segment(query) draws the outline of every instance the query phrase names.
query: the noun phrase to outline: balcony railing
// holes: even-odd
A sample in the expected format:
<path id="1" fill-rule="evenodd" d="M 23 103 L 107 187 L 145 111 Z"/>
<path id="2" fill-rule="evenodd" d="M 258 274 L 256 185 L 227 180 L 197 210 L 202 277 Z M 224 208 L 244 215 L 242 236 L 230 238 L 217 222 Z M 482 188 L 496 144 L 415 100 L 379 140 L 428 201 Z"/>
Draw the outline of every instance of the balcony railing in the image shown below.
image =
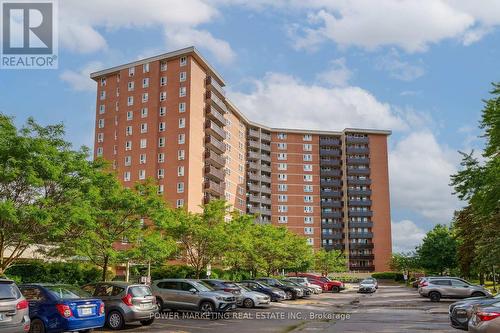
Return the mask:
<path id="1" fill-rule="evenodd" d="M 341 169 L 323 170 L 324 169 L 320 170 L 320 175 L 323 176 L 340 176 L 341 174 Z"/>
<path id="2" fill-rule="evenodd" d="M 224 98 L 225 94 L 225 92 L 221 85 L 212 77 L 210 76 L 209 75 L 206 79 L 206 84 L 216 92 L 223 98 Z"/>
<path id="3" fill-rule="evenodd" d="M 249 129 L 248 133 L 250 137 L 257 138 L 259 138 L 260 137 L 259 132 L 259 131 L 253 129 Z"/>
<path id="4" fill-rule="evenodd" d="M 249 140 L 251 141 L 248 141 L 249 146 L 256 149 L 260 149 L 260 145 L 261 146 L 259 142 L 257 141 Z"/>
<path id="5" fill-rule="evenodd" d="M 375 270 L 375 266 L 371 265 L 365 266 L 356 266 L 350 265 L 350 271 L 356 271 L 373 272 Z"/>
<path id="6" fill-rule="evenodd" d="M 250 180 L 260 182 L 261 180 L 261 175 L 257 173 L 249 173 L 248 176 Z"/>
<path id="7" fill-rule="evenodd" d="M 323 179 L 320 181 L 321 186 L 334 186 L 336 187 L 341 186 L 341 181 L 338 179 L 331 179 L 327 180 Z"/>
<path id="8" fill-rule="evenodd" d="M 349 243 L 349 248 L 352 249 L 372 249 L 374 248 L 374 244 L 372 243 L 351 243 L 353 242 Z"/>
<path id="9" fill-rule="evenodd" d="M 347 147 L 346 149 L 346 153 L 349 154 L 368 154 L 369 152 L 369 148 L 367 147 L 359 148 L 361 147 Z"/>
<path id="10" fill-rule="evenodd" d="M 329 191 L 321 190 L 321 197 L 342 197 L 342 195 L 341 191 L 333 191 L 335 190 Z"/>
<path id="11" fill-rule="evenodd" d="M 261 160 L 268 162 L 271 162 L 271 157 L 270 155 L 262 154 L 261 155 Z"/>
<path id="12" fill-rule="evenodd" d="M 349 228 L 372 228 L 373 226 L 373 222 L 369 221 L 365 222 L 355 222 L 350 221 L 348 224 Z"/>
<path id="13" fill-rule="evenodd" d="M 206 152 L 205 155 L 206 160 L 209 164 L 213 164 L 214 165 L 217 167 L 222 168 L 225 166 L 225 159 L 221 156 L 215 152 L 210 150 L 211 151 Z"/>
<path id="14" fill-rule="evenodd" d="M 209 135 L 205 138 L 205 142 L 207 146 L 215 151 L 220 154 L 222 154 L 226 151 L 226 147 L 225 144 L 215 138 L 214 136 Z"/>
<path id="15" fill-rule="evenodd" d="M 347 169 L 347 174 L 350 175 L 369 175 L 370 173 L 370 169 L 368 168 L 361 169 L 353 168 L 349 168 L 351 169 Z"/>
<path id="16" fill-rule="evenodd" d="M 210 180 L 206 180 L 204 185 L 205 191 L 209 192 L 216 195 L 222 196 L 224 193 L 224 187 L 223 183 L 218 184 Z"/>
<path id="17" fill-rule="evenodd" d="M 348 165 L 369 165 L 370 161 L 369 158 L 347 158 L 347 160 L 346 160 Z"/>
<path id="18" fill-rule="evenodd" d="M 363 206 L 367 207 L 372 205 L 372 201 L 370 200 L 349 200 L 348 203 L 349 206 Z"/>
<path id="19" fill-rule="evenodd" d="M 369 239 L 373 238 L 373 233 L 371 232 L 349 232 L 349 238 L 354 238 Z"/>
<path id="20" fill-rule="evenodd" d="M 338 159 L 321 159 L 320 161 L 320 165 L 323 166 L 339 166 L 341 163 L 342 162 Z"/>
<path id="21" fill-rule="evenodd" d="M 343 229 L 344 227 L 342 223 L 338 223 L 322 222 L 321 224 L 322 228 L 340 229 Z"/>
<path id="22" fill-rule="evenodd" d="M 249 191 L 254 192 L 260 192 L 268 194 L 272 193 L 271 192 L 271 188 L 266 186 L 261 186 L 254 184 L 249 184 L 248 187 Z"/>
<path id="23" fill-rule="evenodd" d="M 348 213 L 349 216 L 356 217 L 369 217 L 373 216 L 373 213 L 370 211 L 365 211 L 349 210 Z"/>
<path id="24" fill-rule="evenodd" d="M 271 141 L 271 135 L 266 133 L 261 132 L 261 140 L 267 141 Z"/>
<path id="25" fill-rule="evenodd" d="M 248 158 L 254 160 L 259 160 L 261 158 L 261 154 L 258 154 L 260 153 L 250 151 L 248 154 Z"/>
<path id="26" fill-rule="evenodd" d="M 271 210 L 266 208 L 259 207 L 255 207 L 253 206 L 249 208 L 249 212 L 252 214 L 256 214 L 263 215 L 271 216 Z"/>
<path id="27" fill-rule="evenodd" d="M 271 167 L 265 164 L 261 164 L 261 170 L 265 172 L 269 172 L 270 174 L 271 170 Z"/>
<path id="28" fill-rule="evenodd" d="M 352 254 L 354 255 L 349 255 L 349 259 L 352 260 L 373 260 L 374 258 L 374 254 Z"/>
<path id="29" fill-rule="evenodd" d="M 348 195 L 354 195 L 352 196 L 361 195 L 367 196 L 371 195 L 372 191 L 368 189 L 364 190 L 362 190 L 348 189 L 347 191 Z"/>
<path id="30" fill-rule="evenodd" d="M 208 117 L 214 121 L 220 126 L 225 126 L 225 119 L 223 115 L 213 107 L 212 106 L 208 106 L 206 107 L 206 111 L 207 117 Z"/>
<path id="31" fill-rule="evenodd" d="M 252 162 L 249 162 L 248 165 L 248 169 L 251 170 L 255 171 L 260 170 L 260 165 L 256 163 Z"/>
<path id="32" fill-rule="evenodd" d="M 339 139 L 331 138 L 326 138 L 322 137 L 321 139 L 320 137 L 320 145 L 329 146 L 339 146 L 341 145 L 341 141 Z"/>
<path id="33" fill-rule="evenodd" d="M 262 175 L 261 176 L 261 182 L 269 183 L 270 185 L 271 181 L 271 177 L 266 176 Z"/>
<path id="34" fill-rule="evenodd" d="M 343 250 L 344 248 L 344 244 L 330 244 L 332 245 L 326 244 L 322 244 L 322 247 L 328 250 Z"/>
<path id="35" fill-rule="evenodd" d="M 205 124 L 205 129 L 206 127 L 207 132 L 215 136 L 220 140 L 224 140 L 226 138 L 226 134 L 225 131 L 214 122 L 210 120 L 207 120 Z"/>
<path id="36" fill-rule="evenodd" d="M 206 177 L 220 181 L 224 180 L 224 173 L 222 170 L 218 169 L 211 165 L 205 167 L 205 173 Z"/>
<path id="37" fill-rule="evenodd" d="M 271 146 L 268 144 L 266 144 L 262 143 L 260 147 L 261 150 L 269 151 L 270 153 L 271 149 Z"/>
<path id="38" fill-rule="evenodd" d="M 321 207 L 336 208 L 341 208 L 342 206 L 342 202 L 338 201 L 321 201 Z"/>
<path id="39" fill-rule="evenodd" d="M 335 239 L 339 240 L 344 238 L 344 234 L 342 233 L 322 233 L 322 239 Z"/>
<path id="40" fill-rule="evenodd" d="M 369 185 L 371 184 L 371 180 L 369 179 L 349 179 L 349 177 L 347 181 L 349 185 Z"/>
<path id="41" fill-rule="evenodd" d="M 350 135 L 346 136 L 346 142 L 349 143 L 355 143 L 364 144 L 369 143 L 369 138 L 367 137 L 359 137 L 349 136 Z"/>
<path id="42" fill-rule="evenodd" d="M 320 149 L 320 156 L 340 156 L 341 154 L 340 150 L 336 149 Z"/>
<path id="43" fill-rule="evenodd" d="M 330 212 L 322 212 L 321 215 L 324 218 L 340 218 L 342 217 L 342 213 L 338 211 L 334 211 Z"/>
<path id="44" fill-rule="evenodd" d="M 210 103 L 212 105 L 216 108 L 221 112 L 225 114 L 226 113 L 228 112 L 227 107 L 223 100 L 219 98 L 216 94 L 211 91 L 207 91 L 206 96 L 206 98 Z"/>

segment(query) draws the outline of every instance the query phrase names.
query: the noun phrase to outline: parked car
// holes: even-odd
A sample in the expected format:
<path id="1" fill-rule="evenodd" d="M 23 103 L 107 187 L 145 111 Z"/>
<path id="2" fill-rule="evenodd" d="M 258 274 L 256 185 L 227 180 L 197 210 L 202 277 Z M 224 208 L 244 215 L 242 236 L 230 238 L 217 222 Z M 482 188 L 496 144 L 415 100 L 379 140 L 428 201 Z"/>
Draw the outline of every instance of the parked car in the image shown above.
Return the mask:
<path id="1" fill-rule="evenodd" d="M 29 315 L 31 320 L 30 333 L 55 333 L 71 331 L 86 332 L 90 332 L 95 328 L 103 327 L 105 323 L 105 316 L 104 303 L 81 289 L 73 286 L 57 284 L 24 284 L 19 286 L 20 291 L 29 303 Z"/>
<path id="2" fill-rule="evenodd" d="M 286 296 L 285 299 L 289 299 L 293 300 L 304 296 L 304 292 L 302 288 L 295 286 L 293 286 L 287 285 L 277 279 L 273 278 L 264 277 L 260 278 L 257 278 L 256 281 L 264 282 L 268 285 L 273 287 L 278 288 L 284 291 Z"/>
<path id="3" fill-rule="evenodd" d="M 500 302 L 500 293 L 495 296 L 473 297 L 469 298 L 453 303 L 449 307 L 449 314 L 450 322 L 451 326 L 458 329 L 467 330 L 468 328 L 468 323 L 472 315 L 472 311 L 474 306 L 485 306 L 499 302 Z"/>
<path id="4" fill-rule="evenodd" d="M 152 286 L 153 292 L 161 309 L 167 308 L 171 310 L 182 310 L 199 311 L 205 313 L 224 312 L 236 308 L 236 297 L 231 293 L 220 290 L 216 290 L 200 280 L 184 279 L 164 279 L 153 281 Z"/>
<path id="5" fill-rule="evenodd" d="M 306 286 L 304 286 L 294 281 L 286 279 L 283 279 L 279 281 L 286 285 L 294 287 L 301 288 L 303 292 L 303 297 L 309 297 L 314 294 L 314 290 L 313 289 Z"/>
<path id="6" fill-rule="evenodd" d="M 344 283 L 340 282 L 341 281 L 332 280 L 327 277 L 309 273 L 299 273 L 294 276 L 301 277 L 307 277 L 310 283 L 316 284 L 322 287 L 323 291 L 340 292 L 340 291 L 345 289 L 345 287 Z"/>
<path id="7" fill-rule="evenodd" d="M 270 286 L 265 283 L 260 281 L 248 280 L 244 280 L 237 284 L 247 287 L 251 291 L 263 293 L 267 295 L 272 299 L 270 300 L 275 302 L 285 300 L 286 296 L 285 292 L 281 289 Z"/>
<path id="8" fill-rule="evenodd" d="M 500 302 L 499 302 L 485 306 L 474 307 L 473 314 L 468 324 L 468 331 L 475 333 L 496 333 L 500 332 Z"/>
<path id="9" fill-rule="evenodd" d="M 364 279 L 364 281 L 368 281 L 373 283 L 374 284 L 376 289 L 378 289 L 379 285 L 378 287 L 378 282 L 375 278 L 372 277 Z"/>
<path id="10" fill-rule="evenodd" d="M 28 302 L 21 293 L 14 281 L 0 278 L 0 332 L 5 333 L 13 333 L 28 332 L 30 328 L 30 320 L 29 315 Z"/>
<path id="11" fill-rule="evenodd" d="M 123 282 L 100 282 L 86 285 L 82 289 L 104 302 L 105 306 L 106 322 L 106 326 L 114 330 L 122 329 L 126 323 L 135 322 L 139 322 L 144 326 L 149 326 L 155 321 L 155 315 L 158 311 L 155 298 L 149 286 L 141 284 L 135 284 Z"/>
<path id="12" fill-rule="evenodd" d="M 430 298 L 430 301 L 437 302 L 442 298 L 459 298 L 478 297 L 492 295 L 488 290 L 481 286 L 474 285 L 462 279 L 444 277 L 442 278 L 430 278 L 419 287 L 419 292 L 421 296 Z"/>
<path id="13" fill-rule="evenodd" d="M 375 282 L 374 283 L 373 279 L 365 279 L 360 282 L 358 290 L 358 293 L 372 293 L 376 292 L 377 288 Z"/>
<path id="14" fill-rule="evenodd" d="M 229 281 L 220 280 L 214 279 L 204 279 L 200 281 L 202 281 L 210 286 L 214 289 L 216 290 L 220 290 L 231 293 L 237 298 L 240 296 L 241 292 L 240 288 L 234 283 Z"/>
<path id="15" fill-rule="evenodd" d="M 249 288 L 238 282 L 237 286 L 240 290 L 240 295 L 237 299 L 237 305 L 243 307 L 247 308 L 251 308 L 265 306 L 269 305 L 271 301 L 271 297 L 261 292 L 253 291 Z"/>
<path id="16" fill-rule="evenodd" d="M 287 277 L 287 280 L 293 281 L 300 284 L 301 285 L 306 286 L 313 289 L 315 294 L 320 294 L 322 293 L 322 289 L 319 285 L 311 283 L 308 279 L 307 277 Z"/>

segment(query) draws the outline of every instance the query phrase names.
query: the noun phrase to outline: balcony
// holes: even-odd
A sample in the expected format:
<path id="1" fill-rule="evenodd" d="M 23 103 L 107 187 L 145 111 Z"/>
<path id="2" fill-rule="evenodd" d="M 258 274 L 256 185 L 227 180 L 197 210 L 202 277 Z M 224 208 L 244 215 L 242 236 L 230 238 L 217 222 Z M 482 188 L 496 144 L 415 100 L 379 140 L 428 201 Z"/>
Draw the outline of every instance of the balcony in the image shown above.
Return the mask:
<path id="1" fill-rule="evenodd" d="M 249 184 L 248 187 L 249 191 L 254 192 L 256 192 L 260 193 L 260 192 L 264 193 L 269 194 L 271 193 L 271 189 L 270 187 L 262 186 L 254 184 Z"/>
<path id="2" fill-rule="evenodd" d="M 260 191 L 263 193 L 267 194 L 271 194 L 271 187 L 263 186 L 262 185 Z"/>
<path id="3" fill-rule="evenodd" d="M 339 240 L 344 238 L 344 234 L 342 233 L 322 233 L 322 239 L 334 239 Z"/>
<path id="4" fill-rule="evenodd" d="M 249 128 L 248 134 L 250 137 L 255 138 L 259 138 L 260 136 L 259 132 L 258 130 L 250 129 Z"/>
<path id="5" fill-rule="evenodd" d="M 213 107 L 212 106 L 208 106 L 206 109 L 206 113 L 207 117 L 211 119 L 216 122 L 219 126 L 225 126 L 225 119 L 223 115 Z"/>
<path id="6" fill-rule="evenodd" d="M 372 228 L 373 226 L 373 222 L 370 221 L 366 222 L 355 222 L 350 221 L 348 224 L 349 228 Z"/>
<path id="7" fill-rule="evenodd" d="M 331 179 L 327 180 L 325 179 L 321 179 L 320 182 L 321 186 L 328 186 L 337 187 L 341 186 L 341 181 L 338 179 Z"/>
<path id="8" fill-rule="evenodd" d="M 265 196 L 261 197 L 261 203 L 267 205 L 269 205 L 270 207 L 271 203 L 271 198 L 267 197 L 263 197 Z"/>
<path id="9" fill-rule="evenodd" d="M 252 214 L 264 215 L 271 216 L 271 210 L 266 208 L 261 207 L 257 207 L 253 206 L 249 208 L 249 212 Z"/>
<path id="10" fill-rule="evenodd" d="M 338 198 L 342 197 L 342 195 L 341 191 L 331 191 L 321 190 L 320 194 L 322 198 L 323 197 L 334 197 Z"/>
<path id="11" fill-rule="evenodd" d="M 330 138 L 320 137 L 320 145 L 325 146 L 339 146 L 341 145 L 341 141 L 338 139 L 334 138 Z"/>
<path id="12" fill-rule="evenodd" d="M 350 271 L 374 272 L 373 271 L 375 270 L 375 266 L 373 265 L 364 266 L 360 266 L 350 265 L 349 267 Z"/>
<path id="13" fill-rule="evenodd" d="M 349 260 L 373 260 L 374 258 L 374 254 L 352 254 L 354 255 L 349 255 Z"/>
<path id="14" fill-rule="evenodd" d="M 262 143 L 260 147 L 261 150 L 264 150 L 270 152 L 271 150 L 271 146 L 268 144 L 266 144 Z"/>
<path id="15" fill-rule="evenodd" d="M 336 208 L 341 208 L 342 206 L 342 202 L 338 201 L 321 201 L 321 207 Z"/>
<path id="16" fill-rule="evenodd" d="M 266 183 L 271 184 L 271 177 L 265 176 L 266 175 L 261 175 L 261 182 L 262 182 Z"/>
<path id="17" fill-rule="evenodd" d="M 320 156 L 340 156 L 341 154 L 340 150 L 336 149 L 320 149 Z"/>
<path id="18" fill-rule="evenodd" d="M 205 142 L 207 146 L 208 147 L 220 154 L 223 154 L 226 150 L 226 146 L 222 142 L 218 140 L 214 137 L 210 135 L 209 135 L 205 138 Z"/>
<path id="19" fill-rule="evenodd" d="M 330 212 L 322 212 L 321 215 L 322 218 L 340 218 L 342 217 L 342 213 L 339 211 L 334 211 Z"/>
<path id="20" fill-rule="evenodd" d="M 260 142 L 251 140 L 249 142 L 248 140 L 249 147 L 257 149 L 260 149 Z"/>
<path id="21" fill-rule="evenodd" d="M 207 91 L 206 96 L 207 101 L 218 110 L 224 114 L 228 112 L 227 107 L 224 102 L 224 101 L 220 99 L 217 95 L 211 91 Z"/>
<path id="22" fill-rule="evenodd" d="M 271 156 L 266 154 L 261 154 L 261 160 L 268 162 L 271 162 Z"/>
<path id="23" fill-rule="evenodd" d="M 347 164 L 350 165 L 369 165 L 370 161 L 369 158 L 347 158 Z"/>
<path id="24" fill-rule="evenodd" d="M 371 200 L 349 200 L 348 203 L 349 206 L 362 206 L 367 207 L 371 206 L 372 202 Z"/>
<path id="25" fill-rule="evenodd" d="M 205 191 L 213 195 L 220 196 L 222 196 L 224 193 L 224 187 L 223 183 L 218 184 L 210 180 L 206 180 L 204 186 Z"/>
<path id="26" fill-rule="evenodd" d="M 225 92 L 221 85 L 212 77 L 210 76 L 209 75 L 206 79 L 206 85 L 215 92 L 222 98 L 226 97 L 225 96 Z"/>
<path id="27" fill-rule="evenodd" d="M 370 211 L 365 211 L 349 210 L 348 215 L 351 217 L 370 217 L 374 214 Z"/>
<path id="28" fill-rule="evenodd" d="M 249 179 L 253 181 L 260 182 L 261 180 L 261 175 L 257 173 L 249 173 L 248 176 Z"/>
<path id="29" fill-rule="evenodd" d="M 256 163 L 252 162 L 249 162 L 248 165 L 248 169 L 253 171 L 257 171 L 260 170 L 260 165 Z"/>
<path id="30" fill-rule="evenodd" d="M 348 195 L 356 196 L 359 195 L 367 196 L 371 195 L 372 191 L 368 189 L 364 190 L 348 189 L 347 191 Z"/>
<path id="31" fill-rule="evenodd" d="M 339 159 L 321 159 L 320 161 L 320 165 L 323 166 L 340 166 L 341 162 Z"/>
<path id="32" fill-rule="evenodd" d="M 261 140 L 269 142 L 271 141 L 271 135 L 266 133 L 261 132 Z"/>
<path id="33" fill-rule="evenodd" d="M 218 169 L 211 165 L 205 167 L 205 176 L 213 180 L 219 181 L 223 181 L 224 179 L 224 173 L 223 171 Z"/>
<path id="34" fill-rule="evenodd" d="M 205 155 L 206 161 L 210 164 L 215 166 L 219 168 L 223 168 L 225 165 L 225 160 L 224 158 L 213 151 L 209 151 L 205 153 Z"/>
<path id="35" fill-rule="evenodd" d="M 252 160 L 259 160 L 261 156 L 262 155 L 256 152 L 250 151 L 248 154 L 248 158 Z"/>
<path id="36" fill-rule="evenodd" d="M 349 248 L 352 249 L 372 249 L 374 248 L 374 244 L 372 243 L 351 243 L 353 242 L 349 243 Z"/>
<path id="37" fill-rule="evenodd" d="M 348 181 L 348 185 L 369 185 L 371 184 L 371 180 L 369 179 L 349 179 L 348 177 L 347 183 Z"/>
<path id="38" fill-rule="evenodd" d="M 271 173 L 271 168 L 270 166 L 265 164 L 261 164 L 261 168 L 260 168 L 262 171 Z"/>
<path id="39" fill-rule="evenodd" d="M 342 223 L 336 223 L 326 222 L 322 222 L 321 225 L 322 228 L 340 229 L 343 229 L 344 227 Z"/>
<path id="40" fill-rule="evenodd" d="M 370 173 L 370 169 L 368 168 L 361 169 L 353 168 L 349 168 L 351 169 L 347 169 L 347 174 L 350 175 L 369 175 Z"/>
<path id="41" fill-rule="evenodd" d="M 224 140 L 226 138 L 226 134 L 225 131 L 214 122 L 210 120 L 207 120 L 205 124 L 205 126 L 207 133 L 208 133 L 215 136 L 216 137 L 220 140 Z"/>
<path id="42" fill-rule="evenodd" d="M 367 137 L 362 137 L 346 136 L 346 142 L 348 143 L 352 143 L 365 144 L 369 143 L 369 138 Z"/>
<path id="43" fill-rule="evenodd" d="M 349 232 L 349 238 L 354 238 L 369 239 L 373 238 L 373 233 L 371 232 Z"/>
<path id="44" fill-rule="evenodd" d="M 327 176 L 333 177 L 337 176 L 337 177 L 341 175 L 341 170 L 339 169 L 335 169 L 327 170 L 321 169 L 320 171 L 320 175 L 322 176 L 329 177 Z"/>
<path id="45" fill-rule="evenodd" d="M 346 153 L 349 154 L 368 154 L 369 152 L 369 148 L 367 147 L 360 148 L 354 147 L 347 147 L 346 149 Z"/>
<path id="46" fill-rule="evenodd" d="M 325 244 L 322 244 L 322 247 L 326 250 L 344 250 L 344 244 L 333 244 L 329 245 Z"/>
<path id="47" fill-rule="evenodd" d="M 261 196 L 252 195 L 252 194 L 248 196 L 248 198 L 249 202 L 254 203 L 261 203 Z"/>

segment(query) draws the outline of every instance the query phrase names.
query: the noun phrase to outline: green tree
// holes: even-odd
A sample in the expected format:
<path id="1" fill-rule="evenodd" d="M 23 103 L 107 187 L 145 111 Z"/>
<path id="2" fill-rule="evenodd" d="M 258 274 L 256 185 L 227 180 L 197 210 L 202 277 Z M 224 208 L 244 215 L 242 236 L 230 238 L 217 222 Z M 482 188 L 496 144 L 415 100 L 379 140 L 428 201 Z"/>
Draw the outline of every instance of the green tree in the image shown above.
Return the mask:
<path id="1" fill-rule="evenodd" d="M 329 273 L 333 272 L 338 273 L 347 271 L 347 264 L 345 256 L 342 251 L 338 250 L 332 250 L 328 251 L 324 249 L 321 249 L 315 253 L 315 269 L 320 272 L 323 276 L 327 276 Z"/>
<path id="2" fill-rule="evenodd" d="M 77 227 L 85 218 L 88 207 L 80 189 L 80 184 L 85 183 L 88 175 L 89 167 L 87 160 L 88 150 L 73 151 L 70 144 L 63 139 L 64 130 L 62 125 L 41 126 L 30 118 L 22 129 L 18 130 L 13 123 L 12 119 L 0 113 L 0 276 L 29 249 L 34 249 L 40 245 L 54 245 L 65 237 L 79 237 L 82 231 Z"/>
<path id="3" fill-rule="evenodd" d="M 452 269 L 456 267 L 457 243 L 451 231 L 447 226 L 438 224 L 430 231 L 426 235 L 423 240 L 421 245 L 417 248 L 416 253 L 417 253 L 419 265 L 424 269 L 432 273 L 437 273 L 442 275 L 445 271 Z"/>

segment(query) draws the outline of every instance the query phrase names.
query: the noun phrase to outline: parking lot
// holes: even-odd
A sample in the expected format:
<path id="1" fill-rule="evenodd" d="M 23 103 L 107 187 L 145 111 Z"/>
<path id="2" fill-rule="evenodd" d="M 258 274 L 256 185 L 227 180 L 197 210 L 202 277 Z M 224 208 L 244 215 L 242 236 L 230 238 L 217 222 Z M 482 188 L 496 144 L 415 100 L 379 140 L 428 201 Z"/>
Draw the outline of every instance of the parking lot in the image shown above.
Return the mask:
<path id="1" fill-rule="evenodd" d="M 224 318 L 217 319 L 197 318 L 195 313 L 167 312 L 152 325 L 148 327 L 133 325 L 126 326 L 124 332 L 160 332 L 164 333 L 197 332 L 216 333 L 236 332 L 383 332 L 458 332 L 449 326 L 447 310 L 451 300 L 443 300 L 438 303 L 432 303 L 428 299 L 420 297 L 415 290 L 396 284 L 382 282 L 377 292 L 373 294 L 357 294 L 355 284 L 339 294 L 326 293 L 299 300 L 274 303 L 268 308 L 246 310 L 240 308 L 233 312 L 226 314 Z"/>

